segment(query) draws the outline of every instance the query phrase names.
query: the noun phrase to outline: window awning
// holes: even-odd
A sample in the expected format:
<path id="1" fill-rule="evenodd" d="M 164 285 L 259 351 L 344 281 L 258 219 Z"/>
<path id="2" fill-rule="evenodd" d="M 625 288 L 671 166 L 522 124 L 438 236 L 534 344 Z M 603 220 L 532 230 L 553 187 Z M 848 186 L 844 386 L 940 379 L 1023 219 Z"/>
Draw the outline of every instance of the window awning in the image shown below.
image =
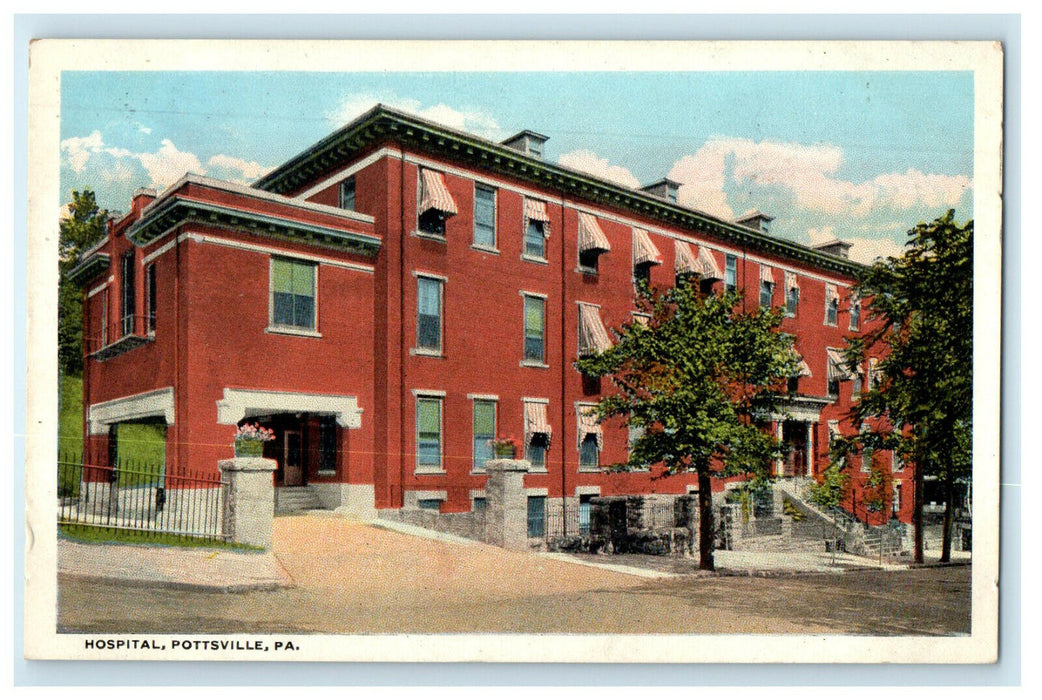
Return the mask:
<path id="1" fill-rule="evenodd" d="M 442 178 L 441 173 L 427 169 L 420 169 L 420 182 L 421 190 L 420 194 L 419 213 L 421 214 L 433 209 L 447 216 L 452 216 L 458 213 L 457 207 Z"/>
<path id="2" fill-rule="evenodd" d="M 578 426 L 577 433 L 577 442 L 580 447 L 587 436 L 592 434 L 596 438 L 598 449 L 603 449 L 603 432 L 598 420 L 595 407 L 588 405 L 577 405 L 576 410 Z"/>
<path id="3" fill-rule="evenodd" d="M 854 375 L 846 361 L 841 350 L 830 348 L 826 348 L 828 363 L 828 381 L 845 381 L 852 380 Z"/>
<path id="4" fill-rule="evenodd" d="M 594 305 L 579 303 L 579 329 L 578 350 L 580 356 L 587 355 L 608 350 L 613 344 L 600 316 L 599 308 Z"/>
<path id="5" fill-rule="evenodd" d="M 722 280 L 724 277 L 723 273 L 713 254 L 705 246 L 699 246 L 698 259 L 700 268 L 699 272 L 703 280 Z"/>
<path id="6" fill-rule="evenodd" d="M 633 265 L 649 264 L 656 265 L 661 264 L 660 254 L 658 250 L 652 242 L 647 231 L 637 228 L 633 229 Z"/>
<path id="7" fill-rule="evenodd" d="M 806 377 L 812 377 L 813 375 L 809 366 L 805 359 L 803 357 L 799 357 L 798 369 L 796 374 L 793 376 Z"/>
<path id="8" fill-rule="evenodd" d="M 840 429 L 838 420 L 829 420 L 827 423 L 830 442 L 835 439 L 842 437 Z"/>
<path id="9" fill-rule="evenodd" d="M 547 418 L 547 404 L 541 402 L 527 401 L 524 404 L 525 438 L 525 444 L 529 445 L 535 435 L 539 434 L 544 435 L 547 443 L 549 446 L 552 431 L 551 426 Z"/>
<path id="10" fill-rule="evenodd" d="M 526 198 L 524 201 L 524 230 L 526 230 L 528 221 L 539 221 L 543 223 L 543 232 L 545 237 L 549 237 L 550 233 L 550 220 L 546 208 L 546 203 L 542 201 L 533 199 Z"/>
<path id="11" fill-rule="evenodd" d="M 579 212 L 579 232 L 578 239 L 580 252 L 597 251 L 605 252 L 610 251 L 610 243 L 600 227 L 595 217 L 583 212 Z"/>
<path id="12" fill-rule="evenodd" d="M 825 292 L 826 304 L 838 303 L 839 298 L 836 286 L 832 284 L 826 284 L 825 288 Z"/>
<path id="13" fill-rule="evenodd" d="M 675 240 L 675 271 L 681 274 L 688 273 L 701 274 L 701 268 L 689 244 L 685 241 Z"/>
<path id="14" fill-rule="evenodd" d="M 796 273 L 787 271 L 784 273 L 785 285 L 786 290 L 799 290 L 798 282 L 798 278 Z"/>
<path id="15" fill-rule="evenodd" d="M 769 266 L 761 264 L 760 267 L 760 273 L 759 278 L 761 282 L 765 282 L 772 285 L 775 284 L 775 281 L 772 268 Z"/>
<path id="16" fill-rule="evenodd" d="M 869 363 L 868 380 L 868 389 L 878 384 L 881 371 L 877 366 L 879 362 L 878 358 L 869 358 L 868 363 Z"/>

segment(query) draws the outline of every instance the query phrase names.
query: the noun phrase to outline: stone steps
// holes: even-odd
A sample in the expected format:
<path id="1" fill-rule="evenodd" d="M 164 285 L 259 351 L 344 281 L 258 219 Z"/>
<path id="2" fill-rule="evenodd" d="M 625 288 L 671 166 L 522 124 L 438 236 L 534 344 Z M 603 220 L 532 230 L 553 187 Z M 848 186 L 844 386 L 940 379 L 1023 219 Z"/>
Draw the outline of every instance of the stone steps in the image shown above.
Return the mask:
<path id="1" fill-rule="evenodd" d="M 280 487 L 276 489 L 276 500 L 275 515 L 284 515 L 300 514 L 312 510 L 322 509 L 321 503 L 315 493 L 305 485 L 301 487 Z"/>

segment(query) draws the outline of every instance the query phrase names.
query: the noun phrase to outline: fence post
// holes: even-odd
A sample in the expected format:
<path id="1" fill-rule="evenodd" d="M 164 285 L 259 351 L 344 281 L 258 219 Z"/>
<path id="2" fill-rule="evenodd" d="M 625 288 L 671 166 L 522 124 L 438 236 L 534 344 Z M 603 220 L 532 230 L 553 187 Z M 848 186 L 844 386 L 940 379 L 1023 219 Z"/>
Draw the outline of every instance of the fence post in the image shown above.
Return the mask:
<path id="1" fill-rule="evenodd" d="M 486 486 L 485 542 L 511 550 L 528 550 L 527 505 L 523 488 L 523 478 L 530 466 L 529 461 L 509 459 L 497 459 L 486 462 L 487 479 Z"/>
<path id="2" fill-rule="evenodd" d="M 225 480 L 225 490 L 223 519 L 224 535 L 232 542 L 266 548 L 271 547 L 274 516 L 274 487 L 272 474 L 278 466 L 274 460 L 254 457 L 240 458 L 219 461 L 218 465 Z"/>

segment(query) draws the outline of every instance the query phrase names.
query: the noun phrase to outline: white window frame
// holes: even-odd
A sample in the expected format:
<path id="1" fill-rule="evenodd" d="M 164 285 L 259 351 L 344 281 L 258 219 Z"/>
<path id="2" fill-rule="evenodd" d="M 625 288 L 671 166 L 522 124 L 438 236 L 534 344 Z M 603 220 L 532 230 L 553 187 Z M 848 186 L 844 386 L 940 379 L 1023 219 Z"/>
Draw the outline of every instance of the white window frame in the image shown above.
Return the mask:
<path id="1" fill-rule="evenodd" d="M 445 474 L 444 460 L 445 456 L 444 429 L 445 393 L 432 391 L 414 391 L 414 424 L 415 466 L 416 474 Z M 436 401 L 439 407 L 439 425 L 438 440 L 439 446 L 438 465 L 420 465 L 420 404 L 424 401 Z"/>
<path id="2" fill-rule="evenodd" d="M 484 464 L 479 465 L 475 463 L 474 447 L 474 443 L 477 437 L 474 433 L 474 414 L 478 404 L 491 404 L 493 408 L 493 432 L 491 438 L 495 439 L 498 434 L 499 428 L 499 413 L 498 398 L 486 396 L 471 395 L 470 398 L 472 403 L 471 407 L 472 441 L 471 439 L 472 452 L 471 456 L 472 466 L 472 473 L 485 473 Z M 494 452 L 491 458 L 495 459 Z"/>
<path id="3" fill-rule="evenodd" d="M 415 339 L 411 354 L 423 356 L 439 357 L 443 356 L 445 341 L 445 297 L 447 281 L 446 277 L 429 273 L 419 272 L 412 273 L 416 279 L 416 311 L 415 318 L 416 322 Z M 437 283 L 438 289 L 438 341 L 437 348 L 421 347 L 420 342 L 420 296 L 421 280 Z"/>
<path id="4" fill-rule="evenodd" d="M 480 182 L 474 182 L 473 204 L 474 208 L 472 239 L 472 248 L 486 252 L 498 253 L 498 210 L 499 206 L 498 197 L 499 188 Z M 491 245 L 479 243 L 475 240 L 478 225 L 477 214 L 478 190 L 484 190 L 492 193 L 492 241 Z"/>
<path id="5" fill-rule="evenodd" d="M 524 367 L 548 368 L 549 366 L 546 361 L 547 357 L 547 295 L 525 291 L 521 291 L 520 295 L 523 301 L 522 306 L 522 358 L 520 365 Z M 542 305 L 542 317 L 543 321 L 542 342 L 542 357 L 538 360 L 528 358 L 525 346 L 527 338 L 526 313 L 527 299 L 538 300 Z"/>
<path id="6" fill-rule="evenodd" d="M 269 312 L 267 332 L 269 333 L 310 337 L 322 337 L 319 328 L 319 301 L 318 294 L 320 265 L 315 261 L 281 255 L 269 255 Z M 274 308 L 273 265 L 275 260 L 282 260 L 290 263 L 309 266 L 313 268 L 313 283 L 312 288 L 313 310 L 312 326 L 310 329 L 296 326 L 277 325 L 274 321 Z"/>

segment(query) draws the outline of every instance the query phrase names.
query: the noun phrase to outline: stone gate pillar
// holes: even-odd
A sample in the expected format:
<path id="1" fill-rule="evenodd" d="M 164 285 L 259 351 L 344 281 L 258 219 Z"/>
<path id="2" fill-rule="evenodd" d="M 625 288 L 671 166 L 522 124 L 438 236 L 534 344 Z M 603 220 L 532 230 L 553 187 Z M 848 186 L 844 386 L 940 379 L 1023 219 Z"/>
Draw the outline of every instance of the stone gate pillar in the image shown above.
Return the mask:
<path id="1" fill-rule="evenodd" d="M 274 487 L 272 475 L 278 466 L 274 460 L 256 457 L 241 457 L 219 461 L 218 465 L 226 482 L 224 500 L 223 526 L 225 535 L 232 542 L 266 548 L 271 548 L 274 516 Z"/>
<path id="2" fill-rule="evenodd" d="M 530 466 L 529 461 L 510 459 L 496 459 L 486 462 L 486 470 L 488 474 L 486 485 L 485 542 L 507 549 L 522 551 L 528 549 L 527 524 L 527 502 L 524 494 L 523 479 Z"/>

